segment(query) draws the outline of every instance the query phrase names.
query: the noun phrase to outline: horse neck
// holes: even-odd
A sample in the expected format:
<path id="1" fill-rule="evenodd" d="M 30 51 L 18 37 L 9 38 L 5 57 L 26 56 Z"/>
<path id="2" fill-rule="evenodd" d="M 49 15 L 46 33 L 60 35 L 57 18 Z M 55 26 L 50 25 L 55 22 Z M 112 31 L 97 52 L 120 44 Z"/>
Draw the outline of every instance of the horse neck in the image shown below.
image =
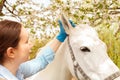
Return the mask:
<path id="1" fill-rule="evenodd" d="M 66 47 L 66 42 L 64 42 L 57 51 L 55 55 L 55 57 L 53 61 L 43 70 L 39 72 L 39 73 L 32 77 L 34 77 L 34 80 L 41 80 L 39 79 L 44 80 L 71 80 L 72 77 L 70 72 L 66 64 L 65 55 L 65 50 L 67 46 Z"/>

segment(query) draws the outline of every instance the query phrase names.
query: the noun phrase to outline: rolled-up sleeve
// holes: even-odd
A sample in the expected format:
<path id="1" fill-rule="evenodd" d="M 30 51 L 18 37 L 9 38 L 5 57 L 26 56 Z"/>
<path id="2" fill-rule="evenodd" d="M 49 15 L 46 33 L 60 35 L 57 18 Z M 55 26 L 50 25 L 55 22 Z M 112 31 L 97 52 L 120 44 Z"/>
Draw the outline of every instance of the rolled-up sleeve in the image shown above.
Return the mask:
<path id="1" fill-rule="evenodd" d="M 46 47 L 39 52 L 38 54 L 39 54 L 36 58 L 26 62 L 22 64 L 21 63 L 20 70 L 22 73 L 23 75 L 24 73 L 24 78 L 26 78 L 34 74 L 43 69 L 52 61 L 53 61 L 54 57 L 54 53 L 52 49 L 48 46 Z"/>

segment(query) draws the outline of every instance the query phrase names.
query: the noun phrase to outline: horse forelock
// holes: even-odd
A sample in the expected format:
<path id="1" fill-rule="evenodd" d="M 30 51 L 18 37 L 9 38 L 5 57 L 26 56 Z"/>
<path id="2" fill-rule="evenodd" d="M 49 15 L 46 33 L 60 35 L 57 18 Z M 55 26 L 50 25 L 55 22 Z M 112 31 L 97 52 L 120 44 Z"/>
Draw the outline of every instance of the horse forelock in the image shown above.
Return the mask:
<path id="1" fill-rule="evenodd" d="M 78 25 L 72 30 L 70 35 L 73 35 L 74 37 L 82 35 L 83 36 L 90 36 L 96 38 L 94 37 L 98 38 L 98 34 L 94 28 L 86 24 L 81 24 L 79 25 Z"/>

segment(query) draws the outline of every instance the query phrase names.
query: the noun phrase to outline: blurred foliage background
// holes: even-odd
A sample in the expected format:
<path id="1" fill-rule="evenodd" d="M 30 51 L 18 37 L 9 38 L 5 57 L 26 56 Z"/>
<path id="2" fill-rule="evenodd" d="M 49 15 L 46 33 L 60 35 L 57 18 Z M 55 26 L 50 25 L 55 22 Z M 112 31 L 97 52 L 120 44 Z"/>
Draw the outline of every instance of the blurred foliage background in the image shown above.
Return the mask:
<path id="1" fill-rule="evenodd" d="M 35 2 L 35 0 L 12 0 L 12 3 L 11 0 L 0 0 L 0 20 L 5 19 L 13 19 L 20 22 L 26 27 L 30 34 L 30 40 L 33 42 L 34 46 L 32 49 L 31 58 L 34 58 L 39 48 L 40 48 L 43 46 L 52 39 L 54 38 L 59 31 L 57 20 L 60 19 L 60 14 L 63 13 L 70 19 L 74 21 L 77 24 L 83 23 L 88 24 L 94 27 L 98 32 L 101 39 L 106 43 L 108 50 L 108 54 L 110 57 L 119 68 L 120 68 L 120 0 L 51 0 L 49 5 L 48 6 L 44 6 L 44 4 L 40 4 Z M 43 2 L 41 0 L 39 1 Z"/>

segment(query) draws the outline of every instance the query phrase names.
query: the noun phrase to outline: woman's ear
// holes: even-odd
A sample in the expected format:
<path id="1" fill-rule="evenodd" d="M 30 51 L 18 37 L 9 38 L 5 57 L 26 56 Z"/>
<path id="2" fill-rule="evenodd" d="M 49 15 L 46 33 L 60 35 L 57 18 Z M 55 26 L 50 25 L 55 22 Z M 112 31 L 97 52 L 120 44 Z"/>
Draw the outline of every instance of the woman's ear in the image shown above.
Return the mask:
<path id="1" fill-rule="evenodd" d="M 14 58 L 15 56 L 14 48 L 10 47 L 9 47 L 6 52 L 6 55 L 10 58 Z"/>

